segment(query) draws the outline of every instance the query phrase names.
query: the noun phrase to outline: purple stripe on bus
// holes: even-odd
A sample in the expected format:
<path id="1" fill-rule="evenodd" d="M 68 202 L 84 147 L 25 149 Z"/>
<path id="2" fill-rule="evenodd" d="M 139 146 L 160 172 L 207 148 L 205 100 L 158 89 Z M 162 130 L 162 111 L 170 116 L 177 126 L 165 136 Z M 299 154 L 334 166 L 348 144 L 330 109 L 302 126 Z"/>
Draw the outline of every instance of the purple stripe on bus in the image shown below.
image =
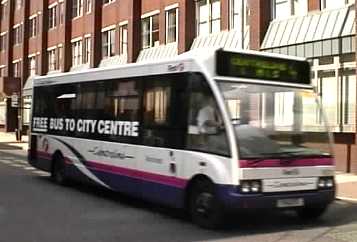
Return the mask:
<path id="1" fill-rule="evenodd" d="M 152 173 L 121 167 L 109 165 L 93 161 L 86 161 L 86 164 L 89 169 L 93 169 L 99 171 L 108 172 L 119 175 L 122 175 L 147 181 L 159 183 L 176 187 L 180 188 L 184 188 L 187 184 L 187 180 L 171 176 L 160 175 L 158 174 Z M 52 159 L 51 155 L 45 152 L 37 151 L 38 155 L 46 159 Z M 67 157 L 64 158 L 67 164 L 72 164 L 73 162 Z"/>
<path id="2" fill-rule="evenodd" d="M 37 153 L 38 157 L 43 159 L 52 160 L 52 155 L 48 153 L 39 151 L 37 151 Z M 65 157 L 64 160 L 66 163 L 67 164 L 72 164 L 73 162 L 69 159 Z"/>
<path id="3" fill-rule="evenodd" d="M 121 167 L 104 164 L 92 161 L 87 161 L 86 163 L 88 167 L 88 168 L 93 169 L 100 171 L 110 172 L 111 173 L 118 174 L 130 177 L 158 183 L 164 184 L 181 188 L 185 187 L 187 183 L 187 180 L 175 177 L 162 175 L 136 170 Z"/>
<path id="4" fill-rule="evenodd" d="M 305 159 L 300 159 L 289 161 L 289 159 L 283 160 L 277 159 L 273 159 L 259 160 L 259 162 L 254 162 L 254 160 L 240 160 L 239 162 L 240 168 L 251 168 L 272 167 L 283 167 L 304 166 L 319 166 L 330 165 L 334 165 L 334 161 L 333 158 L 303 158 Z"/>

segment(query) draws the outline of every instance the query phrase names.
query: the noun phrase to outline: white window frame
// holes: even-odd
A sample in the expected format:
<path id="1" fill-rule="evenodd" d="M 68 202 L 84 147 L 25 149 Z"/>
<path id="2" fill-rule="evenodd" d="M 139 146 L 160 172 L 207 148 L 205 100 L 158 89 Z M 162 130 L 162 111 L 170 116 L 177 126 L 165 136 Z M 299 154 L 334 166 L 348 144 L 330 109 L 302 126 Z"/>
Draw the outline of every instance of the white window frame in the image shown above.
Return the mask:
<path id="1" fill-rule="evenodd" d="M 91 35 L 86 35 L 84 36 L 83 47 L 83 64 L 87 64 L 90 63 L 91 59 L 91 41 L 92 43 Z"/>
<path id="2" fill-rule="evenodd" d="M 102 1 L 104 7 L 105 6 L 110 4 L 116 1 L 114 0 L 102 0 L 103 2 Z"/>
<path id="3" fill-rule="evenodd" d="M 91 13 L 92 5 L 92 0 L 87 0 L 85 1 L 86 7 L 85 6 L 86 10 L 86 14 L 87 14 Z"/>
<path id="4" fill-rule="evenodd" d="M 0 7 L 0 18 L 3 19 L 5 18 L 7 13 L 8 1 L 2 1 Z"/>
<path id="5" fill-rule="evenodd" d="M 21 8 L 23 4 L 23 0 L 16 0 L 15 3 L 15 8 L 17 9 L 21 9 Z"/>
<path id="6" fill-rule="evenodd" d="M 7 31 L 0 33 L 0 51 L 2 51 L 6 50 L 7 42 Z"/>
<path id="7" fill-rule="evenodd" d="M 344 0 L 344 3 L 341 4 L 341 6 L 332 7 L 328 7 L 327 5 L 327 1 L 332 1 L 330 0 L 320 0 L 320 3 L 321 9 L 334 9 L 342 7 L 345 5 L 351 4 L 355 1 L 348 0 Z M 335 0 L 334 0 L 333 2 L 339 2 Z M 341 1 L 343 0 L 338 0 Z"/>
<path id="8" fill-rule="evenodd" d="M 116 27 L 117 26 L 113 25 L 102 29 L 102 59 L 110 58 L 111 57 L 115 55 L 115 43 Z M 107 43 L 106 52 L 105 54 L 104 47 L 104 39 L 103 35 L 107 35 Z M 111 32 L 114 31 L 114 33 Z"/>
<path id="9" fill-rule="evenodd" d="M 16 77 L 21 77 L 21 63 L 22 59 L 18 59 L 13 61 L 12 60 L 13 76 Z"/>
<path id="10" fill-rule="evenodd" d="M 6 65 L 0 65 L 0 77 L 6 76 L 5 75 L 5 73 Z"/>
<path id="11" fill-rule="evenodd" d="M 55 71 L 59 69 L 59 65 L 57 56 L 58 50 L 57 51 L 57 46 L 53 46 L 55 47 L 48 48 L 47 51 L 48 68 L 48 72 L 50 72 Z"/>
<path id="12" fill-rule="evenodd" d="M 80 38 L 72 39 L 71 42 L 72 60 L 72 67 L 82 65 L 83 51 L 83 44 L 81 36 Z"/>
<path id="13" fill-rule="evenodd" d="M 127 55 L 128 51 L 128 21 L 125 21 L 119 24 L 119 55 Z M 126 35 L 124 35 L 124 29 L 126 29 Z"/>
<path id="14" fill-rule="evenodd" d="M 144 47 L 143 38 L 144 34 L 143 31 L 143 27 L 141 31 L 142 49 L 146 49 L 154 47 L 158 45 L 160 45 L 160 39 L 154 42 L 153 37 L 154 30 L 153 29 L 153 18 L 156 17 L 160 18 L 160 11 L 158 10 L 157 10 L 141 15 L 141 25 L 142 27 L 143 21 L 149 20 L 149 45 L 145 46 Z M 155 32 L 158 31 L 158 34 L 160 31 L 160 22 L 157 30 L 155 30 Z"/>
<path id="15" fill-rule="evenodd" d="M 200 25 L 203 23 L 207 23 L 208 25 L 208 34 L 215 33 L 216 33 L 222 30 L 221 23 L 222 25 L 222 10 L 221 12 L 222 4 L 222 0 L 201 0 L 204 1 L 205 1 L 204 7 L 205 5 L 208 10 L 207 17 L 204 21 L 201 21 L 200 16 L 200 3 L 201 1 L 197 1 L 196 4 L 196 30 L 197 28 L 196 34 L 197 36 L 204 35 L 205 35 L 205 33 L 201 33 L 200 30 Z M 219 18 L 213 18 L 213 12 L 212 7 L 213 9 L 213 2 L 215 2 L 218 1 L 220 6 L 220 9 Z M 215 32 L 213 32 L 213 24 L 211 24 L 215 21 L 219 21 L 220 25 L 219 31 Z"/>
<path id="16" fill-rule="evenodd" d="M 37 14 L 30 16 L 29 19 L 29 37 L 32 38 L 37 36 L 38 26 L 38 21 Z"/>
<path id="17" fill-rule="evenodd" d="M 57 3 L 55 3 L 48 7 L 48 28 L 49 30 L 53 29 L 57 27 L 57 11 L 58 11 L 57 7 Z"/>
<path id="18" fill-rule="evenodd" d="M 23 33 L 22 26 L 22 22 L 21 24 L 17 24 L 13 26 L 13 42 L 14 40 L 13 44 L 16 45 L 20 45 L 22 42 L 22 31 Z"/>
<path id="19" fill-rule="evenodd" d="M 287 12 L 288 10 L 288 16 L 285 17 L 288 18 L 291 16 L 295 16 L 298 15 L 297 11 L 295 8 L 295 1 L 304 1 L 304 2 L 306 9 L 305 8 L 303 14 L 299 14 L 301 15 L 305 15 L 308 14 L 308 0 L 279 0 L 282 1 L 286 1 L 288 6 Z M 276 1 L 279 1 L 277 0 L 272 0 L 271 3 L 272 15 L 274 19 L 277 19 L 276 5 Z M 280 17 L 279 17 L 278 19 L 285 19 Z"/>
<path id="20" fill-rule="evenodd" d="M 28 60 L 29 66 L 28 65 L 29 71 L 29 76 L 33 76 L 37 75 L 37 56 L 36 54 L 32 54 L 28 56 Z"/>
<path id="21" fill-rule="evenodd" d="M 72 0 L 72 19 L 75 19 L 80 17 L 83 16 L 83 0 Z M 75 7 L 76 5 L 76 9 Z"/>
<path id="22" fill-rule="evenodd" d="M 170 5 L 169 8 L 165 8 L 165 44 L 172 43 L 178 42 L 178 37 L 179 31 L 178 33 L 179 25 L 178 27 L 179 21 L 179 11 L 178 4 L 176 4 L 171 7 Z M 175 41 L 170 41 L 170 43 L 168 39 L 169 35 L 169 15 L 171 11 L 175 11 L 176 17 L 175 34 Z"/>

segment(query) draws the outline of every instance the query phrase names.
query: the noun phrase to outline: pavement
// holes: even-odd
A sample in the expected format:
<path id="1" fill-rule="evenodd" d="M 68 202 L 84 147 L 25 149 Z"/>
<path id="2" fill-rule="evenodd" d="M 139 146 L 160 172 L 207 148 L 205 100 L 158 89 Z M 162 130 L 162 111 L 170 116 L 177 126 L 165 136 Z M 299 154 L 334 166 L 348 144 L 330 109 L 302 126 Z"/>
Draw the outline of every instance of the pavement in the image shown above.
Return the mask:
<path id="1" fill-rule="evenodd" d="M 335 179 L 337 187 L 336 199 L 343 200 L 357 203 L 357 174 L 340 172 L 341 171 L 336 171 L 335 175 Z M 28 136 L 23 135 L 21 141 L 17 141 L 16 138 L 15 133 L 8 133 L 0 132 L 0 150 L 4 152 L 8 151 L 15 154 L 27 154 L 28 146 Z"/>

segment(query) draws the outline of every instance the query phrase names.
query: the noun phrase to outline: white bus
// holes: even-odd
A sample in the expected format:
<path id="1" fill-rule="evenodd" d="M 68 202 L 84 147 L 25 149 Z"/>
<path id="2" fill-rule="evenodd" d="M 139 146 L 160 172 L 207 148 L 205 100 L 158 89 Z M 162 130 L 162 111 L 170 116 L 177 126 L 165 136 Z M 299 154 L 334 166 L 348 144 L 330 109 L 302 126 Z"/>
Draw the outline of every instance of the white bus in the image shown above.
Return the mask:
<path id="1" fill-rule="evenodd" d="M 308 61 L 301 59 L 256 52 L 242 52 L 220 49 L 210 50 L 206 49 L 188 52 L 170 60 L 153 63 L 133 64 L 103 69 L 92 69 L 85 72 L 69 73 L 40 77 L 34 79 L 29 161 L 34 167 L 50 172 L 55 182 L 62 184 L 71 179 L 82 179 L 93 182 L 110 189 L 177 208 L 187 208 L 194 222 L 203 227 L 212 228 L 224 222 L 225 212 L 234 209 L 276 208 L 295 210 L 301 218 L 318 218 L 335 198 L 334 169 L 331 141 L 318 98 L 310 84 L 310 69 Z"/>

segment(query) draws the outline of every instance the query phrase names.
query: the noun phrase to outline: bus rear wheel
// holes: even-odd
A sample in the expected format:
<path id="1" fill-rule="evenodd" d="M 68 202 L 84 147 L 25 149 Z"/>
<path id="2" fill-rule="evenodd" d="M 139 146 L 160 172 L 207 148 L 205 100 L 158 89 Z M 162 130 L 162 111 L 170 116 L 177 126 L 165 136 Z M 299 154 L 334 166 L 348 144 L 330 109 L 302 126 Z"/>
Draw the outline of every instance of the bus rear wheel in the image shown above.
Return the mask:
<path id="1" fill-rule="evenodd" d="M 68 177 L 66 176 L 65 165 L 64 159 L 62 155 L 58 154 L 60 155 L 55 155 L 54 159 L 53 160 L 53 164 L 52 169 L 51 176 L 54 182 L 60 185 L 64 185 L 63 186 L 68 184 Z"/>
<path id="2" fill-rule="evenodd" d="M 321 217 L 326 210 L 327 209 L 327 205 L 323 204 L 319 205 L 311 206 L 307 206 L 297 209 L 296 211 L 299 218 L 306 220 L 315 220 Z"/>
<path id="3" fill-rule="evenodd" d="M 212 182 L 205 180 L 198 180 L 193 186 L 190 194 L 189 207 L 190 214 L 193 222 L 198 225 L 204 228 L 211 229 L 215 229 L 221 227 L 223 224 L 224 213 L 221 205 L 217 199 L 215 193 L 214 189 L 214 185 Z"/>

